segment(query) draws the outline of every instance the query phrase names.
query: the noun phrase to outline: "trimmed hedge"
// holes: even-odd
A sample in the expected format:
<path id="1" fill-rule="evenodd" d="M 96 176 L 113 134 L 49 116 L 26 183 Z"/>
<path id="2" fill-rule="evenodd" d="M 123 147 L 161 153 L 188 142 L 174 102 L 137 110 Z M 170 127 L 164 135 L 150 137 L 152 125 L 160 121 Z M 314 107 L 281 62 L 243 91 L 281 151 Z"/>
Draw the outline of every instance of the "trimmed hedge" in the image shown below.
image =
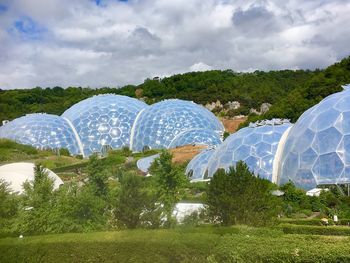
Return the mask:
<path id="1" fill-rule="evenodd" d="M 285 225 L 280 225 L 280 227 L 285 234 L 296 234 L 317 235 L 323 235 L 342 236 L 350 236 L 350 227 L 342 226 L 316 226 L 308 225 L 300 226 L 302 225 L 283 224 Z"/>
<path id="2" fill-rule="evenodd" d="M 279 220 L 280 224 L 285 224 L 302 225 L 311 225 L 318 226 L 322 225 L 322 223 L 320 219 L 316 218 L 314 219 L 281 219 L 280 222 Z"/>
<path id="3" fill-rule="evenodd" d="M 153 262 L 209 262 L 213 263 L 224 262 L 267 262 L 271 263 L 290 262 L 350 262 L 350 254 L 349 237 L 345 236 L 341 237 L 313 235 L 286 235 L 278 228 L 256 228 L 241 226 L 226 228 L 210 226 L 202 227 L 182 228 L 155 230 L 129 230 L 125 231 L 51 235 L 41 236 L 26 236 L 22 239 L 16 238 L 8 238 L 0 239 L 0 254 L 1 262 Z M 293 226 L 300 229 L 307 227 L 312 228 L 316 226 Z"/>

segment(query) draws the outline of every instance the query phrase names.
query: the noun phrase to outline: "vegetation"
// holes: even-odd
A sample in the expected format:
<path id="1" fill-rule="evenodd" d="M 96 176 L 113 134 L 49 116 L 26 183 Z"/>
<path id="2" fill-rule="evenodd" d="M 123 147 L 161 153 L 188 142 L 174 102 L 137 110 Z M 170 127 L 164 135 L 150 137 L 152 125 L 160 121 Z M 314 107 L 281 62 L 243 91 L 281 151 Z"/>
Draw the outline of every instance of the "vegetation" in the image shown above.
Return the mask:
<path id="1" fill-rule="evenodd" d="M 24 115 L 28 113 L 43 112 L 60 115 L 67 109 L 74 104 L 93 95 L 109 93 L 143 98 L 150 104 L 168 98 L 177 98 L 194 101 L 203 104 L 219 100 L 224 104 L 229 101 L 239 101 L 243 107 L 227 114 L 248 114 L 250 108 L 258 109 L 264 101 L 273 105 L 269 111 L 261 116 L 251 115 L 248 121 L 253 121 L 257 119 L 277 117 L 288 118 L 294 121 L 307 109 L 328 95 L 341 90 L 341 85 L 350 83 L 350 56 L 337 63 L 325 69 L 312 71 L 308 70 L 286 70 L 265 72 L 257 71 L 250 73 L 237 73 L 230 70 L 215 70 L 204 72 L 194 72 L 176 75 L 158 80 L 152 80 L 148 79 L 138 86 L 129 85 L 121 88 L 107 88 L 96 89 L 76 87 L 69 87 L 65 89 L 60 87 L 46 88 L 37 87 L 29 90 L 0 90 L 0 120 L 13 119 Z"/>
<path id="2" fill-rule="evenodd" d="M 225 170 L 221 169 L 216 172 L 210 182 L 207 194 L 208 213 L 214 220 L 224 225 L 242 224 L 259 226 L 270 222 L 272 218 L 276 218 L 280 208 L 279 199 L 271 194 L 274 185 L 268 180 L 255 177 L 249 170 L 248 166 L 242 162 L 238 162 L 235 169 L 233 166 L 227 173 Z"/>
<path id="3" fill-rule="evenodd" d="M 172 164 L 172 156 L 168 151 L 163 151 L 159 158 L 155 159 L 155 160 L 150 168 L 150 172 L 153 176 L 152 178 L 159 201 L 163 206 L 164 211 L 166 216 L 166 222 L 169 223 L 171 222 L 172 214 L 174 208 L 177 202 L 181 200 L 183 194 L 182 191 L 185 185 L 186 179 L 182 171 L 177 167 Z"/>
<path id="4" fill-rule="evenodd" d="M 284 234 L 281 229 L 261 228 L 252 228 L 243 226 L 227 227 L 211 227 L 182 228 L 155 230 L 132 230 L 108 232 L 99 232 L 84 234 L 67 234 L 26 237 L 22 239 L 17 238 L 10 238 L 0 239 L 0 255 L 3 262 L 133 262 L 261 262 L 349 262 L 350 256 L 349 237 L 340 235 L 336 236 L 330 236 L 303 234 Z"/>

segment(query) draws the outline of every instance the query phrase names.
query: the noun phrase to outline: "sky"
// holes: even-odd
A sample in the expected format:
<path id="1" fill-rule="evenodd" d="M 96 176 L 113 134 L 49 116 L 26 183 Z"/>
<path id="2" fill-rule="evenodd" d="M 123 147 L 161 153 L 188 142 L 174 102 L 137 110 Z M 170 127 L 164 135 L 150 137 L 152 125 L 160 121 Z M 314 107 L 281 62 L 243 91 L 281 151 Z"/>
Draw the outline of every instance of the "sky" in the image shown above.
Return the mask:
<path id="1" fill-rule="evenodd" d="M 105 86 L 118 87 L 128 84 L 141 84 L 146 78 L 161 77 L 192 71 L 202 71 L 214 69 L 229 69 L 242 72 L 250 72 L 255 70 L 302 69 L 324 68 L 350 55 L 350 0 L 263 0 L 259 1 L 241 0 L 74 0 L 0 0 L 0 89 L 5 89 L 62 86 L 101 87 Z"/>

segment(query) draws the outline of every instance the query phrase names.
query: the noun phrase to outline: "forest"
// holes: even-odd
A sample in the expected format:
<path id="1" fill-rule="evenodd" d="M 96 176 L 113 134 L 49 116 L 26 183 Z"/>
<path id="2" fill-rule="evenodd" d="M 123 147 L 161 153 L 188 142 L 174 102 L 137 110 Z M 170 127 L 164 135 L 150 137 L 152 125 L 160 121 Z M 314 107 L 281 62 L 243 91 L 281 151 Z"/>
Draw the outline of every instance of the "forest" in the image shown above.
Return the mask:
<path id="1" fill-rule="evenodd" d="M 241 105 L 241 112 L 245 112 L 251 108 L 258 108 L 264 101 L 273 105 L 268 112 L 260 116 L 250 116 L 249 120 L 272 118 L 287 118 L 294 122 L 305 110 L 317 103 L 325 97 L 333 93 L 341 90 L 341 86 L 350 82 L 350 56 L 324 69 L 308 70 L 285 70 L 264 72 L 260 71 L 249 73 L 240 73 L 229 70 L 215 70 L 203 72 L 192 72 L 163 78 L 147 79 L 140 85 L 129 85 L 122 87 L 105 87 L 97 89 L 88 87 L 69 87 L 65 88 L 59 87 L 37 87 L 29 89 L 2 90 L 0 89 L 0 120 L 11 120 L 29 113 L 43 112 L 53 114 L 61 114 L 72 105 L 93 95 L 109 93 L 141 98 L 150 104 L 164 99 L 175 98 L 190 100 L 202 104 L 219 100 L 223 103 L 230 101 L 239 101 Z"/>

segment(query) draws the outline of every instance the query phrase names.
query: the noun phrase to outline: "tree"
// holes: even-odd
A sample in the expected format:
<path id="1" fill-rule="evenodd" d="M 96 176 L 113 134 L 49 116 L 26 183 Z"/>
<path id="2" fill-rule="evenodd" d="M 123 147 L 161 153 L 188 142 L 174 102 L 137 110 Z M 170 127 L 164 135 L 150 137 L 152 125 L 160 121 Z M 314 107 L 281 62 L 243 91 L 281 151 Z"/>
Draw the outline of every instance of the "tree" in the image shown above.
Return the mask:
<path id="1" fill-rule="evenodd" d="M 145 191 L 142 189 L 143 185 L 142 178 L 136 175 L 132 174 L 124 174 L 121 178 L 121 186 L 115 212 L 115 216 L 120 223 L 128 228 L 135 228 L 141 225 L 141 216 L 144 209 Z"/>
<path id="2" fill-rule="evenodd" d="M 155 159 L 150 168 L 151 175 L 152 173 L 155 190 L 159 201 L 163 206 L 167 221 L 167 224 L 170 224 L 172 219 L 172 213 L 176 203 L 180 201 L 183 193 L 183 189 L 187 179 L 180 168 L 172 163 L 172 155 L 168 152 L 164 150 L 161 154 L 159 158 Z"/>
<path id="3" fill-rule="evenodd" d="M 51 220 L 52 216 L 51 211 L 55 205 L 54 200 L 55 202 L 53 190 L 54 182 L 48 175 L 47 171 L 40 164 L 36 164 L 34 168 L 34 181 L 28 181 L 23 184 L 24 191 L 23 198 L 23 206 L 21 207 L 18 219 L 19 231 L 27 233 L 41 233 L 50 232 L 52 224 Z"/>
<path id="4" fill-rule="evenodd" d="M 146 179 L 132 173 L 126 173 L 121 177 L 120 184 L 120 190 L 115 210 L 115 216 L 120 224 L 128 228 L 145 227 L 153 227 L 151 228 L 159 227 L 160 224 L 161 210 L 154 197 L 154 195 L 147 188 L 144 181 Z"/>
<path id="5" fill-rule="evenodd" d="M 10 228 L 11 223 L 12 219 L 16 216 L 18 211 L 19 201 L 16 195 L 12 193 L 7 182 L 0 180 L 0 229 L 4 230 Z"/>
<path id="6" fill-rule="evenodd" d="M 104 197 L 106 198 L 108 193 L 108 175 L 105 170 L 102 163 L 98 158 L 96 154 L 94 154 L 90 156 L 88 168 L 88 182 L 97 196 Z"/>
<path id="7" fill-rule="evenodd" d="M 224 225 L 240 224 L 257 225 L 262 225 L 267 224 L 277 213 L 278 199 L 270 194 L 273 186 L 268 180 L 257 178 L 250 172 L 246 164 L 242 162 L 238 162 L 235 167 L 237 168 L 231 167 L 227 173 L 222 169 L 218 170 L 214 175 L 210 182 L 207 192 L 208 215 L 215 221 L 217 221 Z"/>

